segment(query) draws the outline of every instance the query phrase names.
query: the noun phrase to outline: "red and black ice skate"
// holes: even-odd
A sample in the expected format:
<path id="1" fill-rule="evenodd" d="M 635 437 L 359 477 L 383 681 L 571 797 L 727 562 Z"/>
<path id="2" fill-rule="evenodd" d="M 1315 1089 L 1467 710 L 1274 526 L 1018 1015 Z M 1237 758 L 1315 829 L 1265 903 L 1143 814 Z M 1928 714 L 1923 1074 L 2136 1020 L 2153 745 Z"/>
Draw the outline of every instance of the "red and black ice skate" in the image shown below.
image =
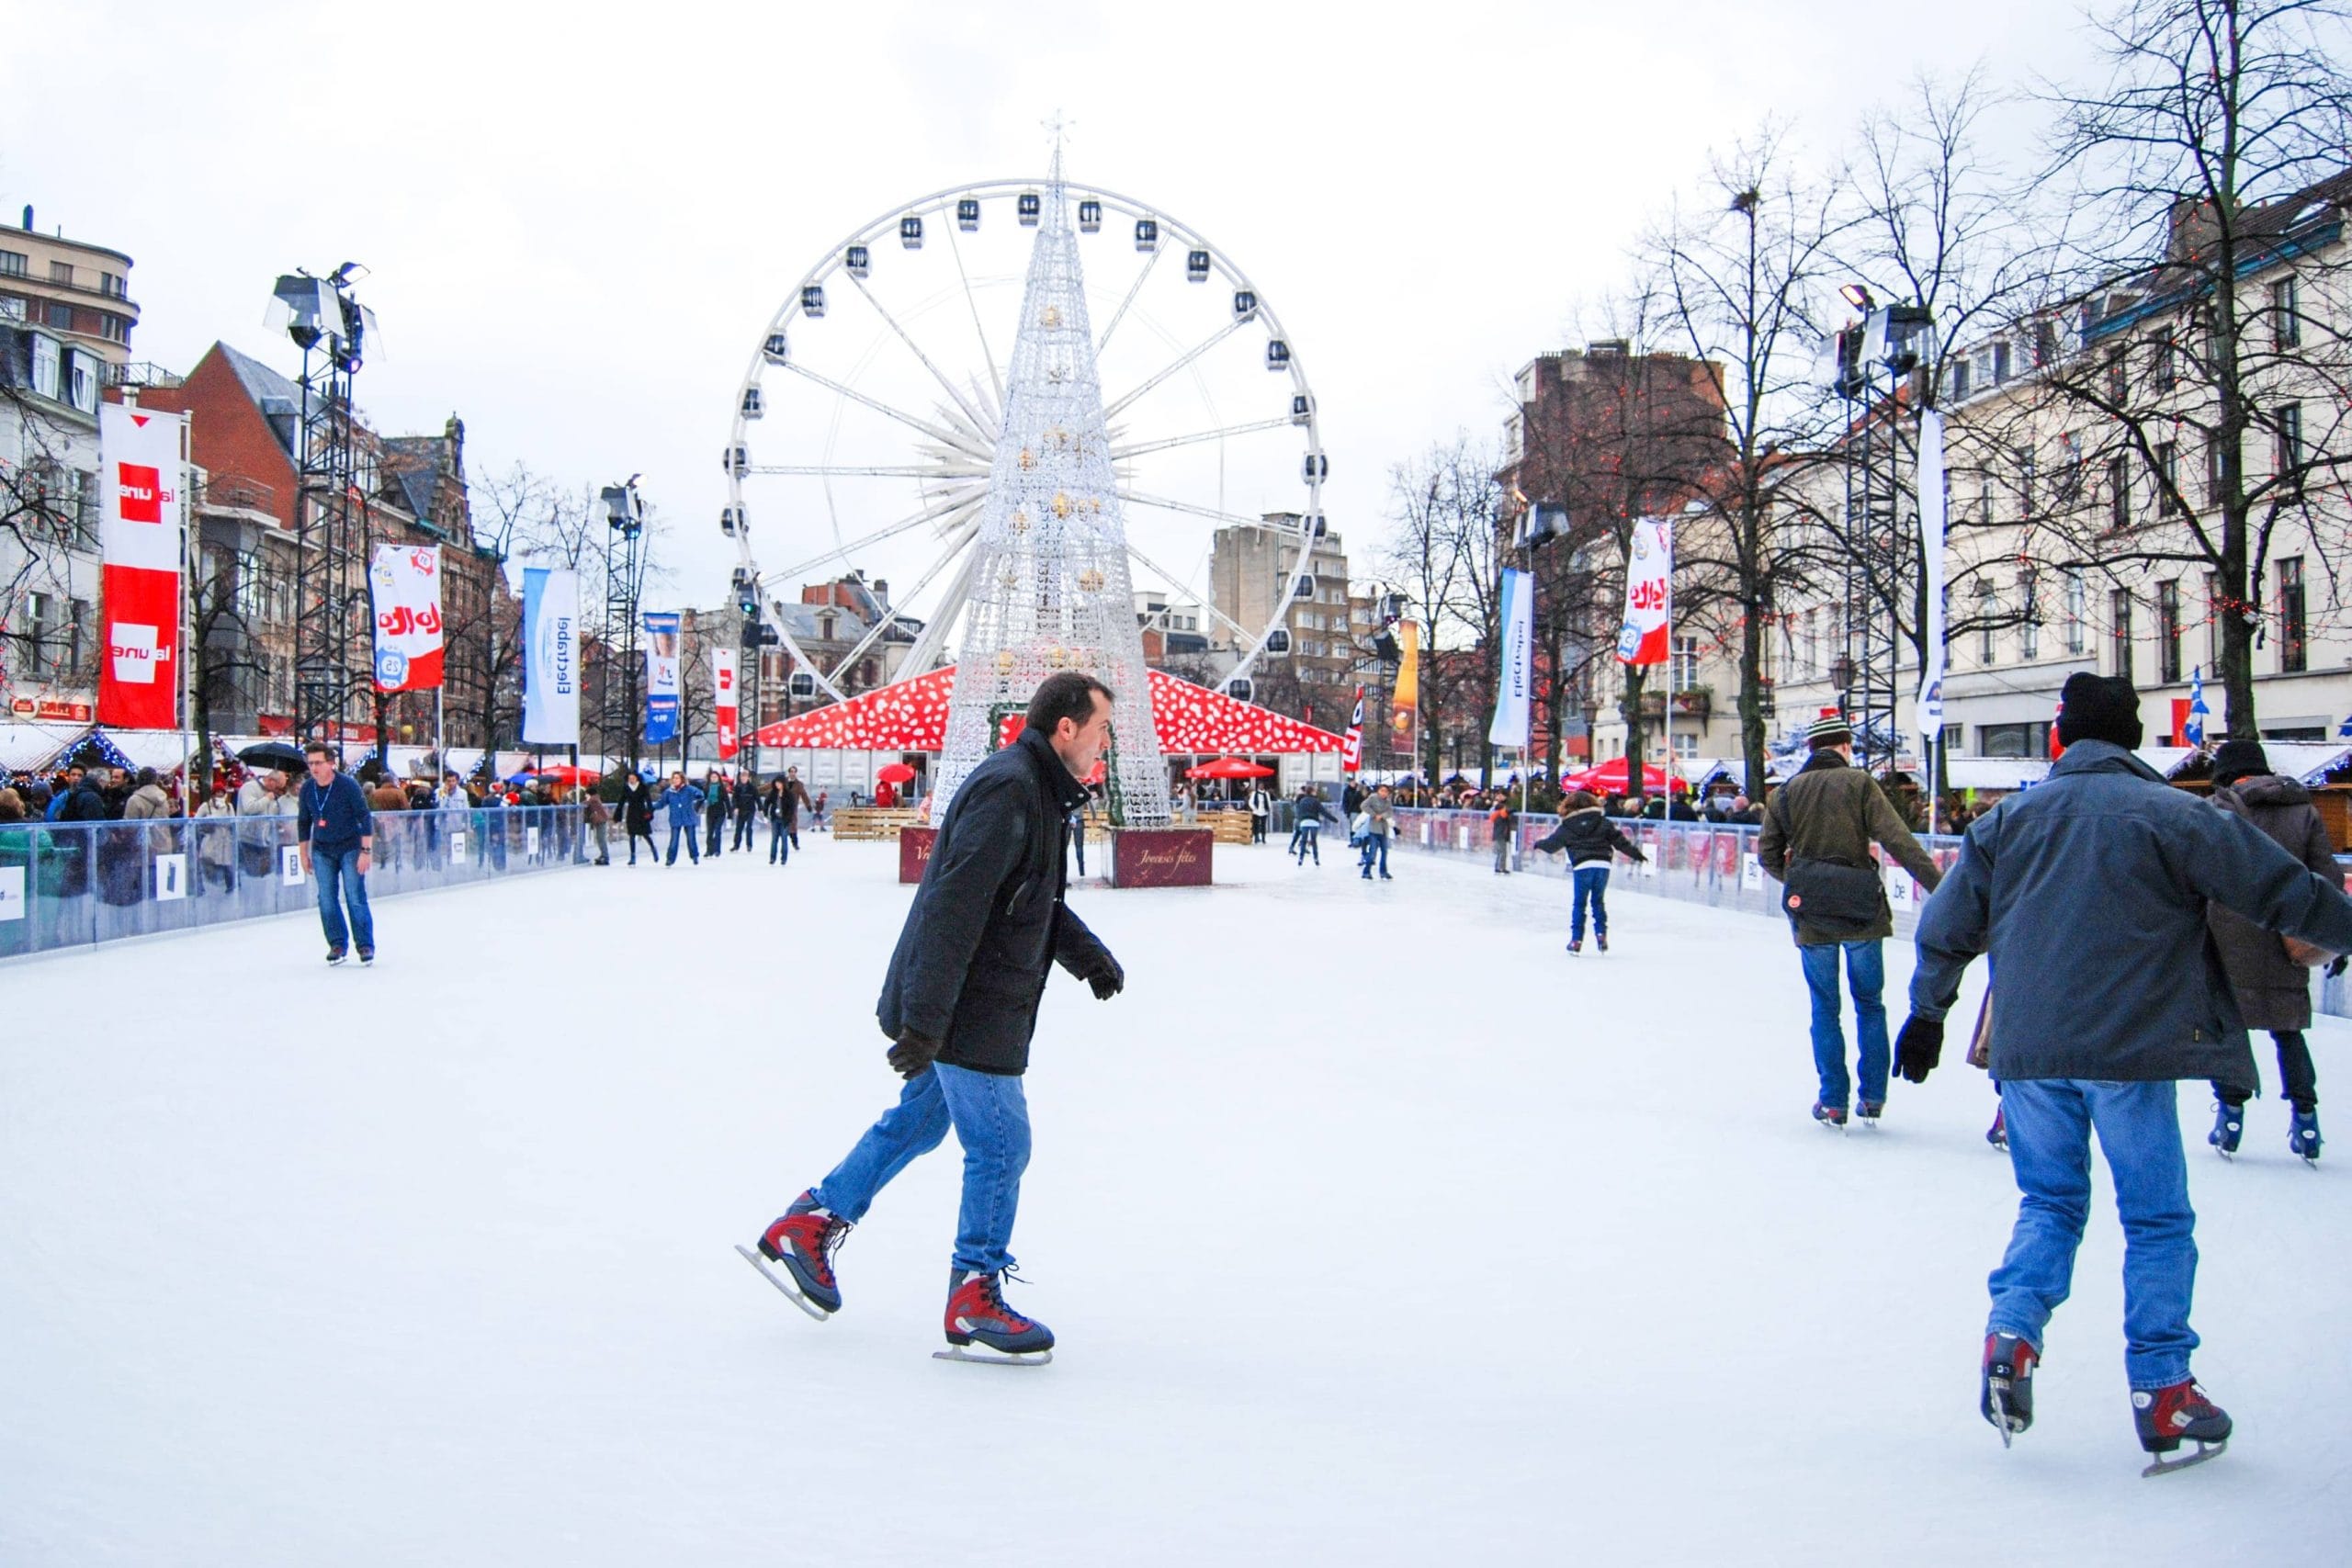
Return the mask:
<path id="1" fill-rule="evenodd" d="M 949 1296 L 943 1326 L 950 1349 L 934 1353 L 934 1359 L 1008 1365 L 1041 1365 L 1050 1361 L 1054 1335 L 1045 1325 L 1012 1310 L 1002 1299 L 1000 1275 L 951 1268 Z"/>
<path id="2" fill-rule="evenodd" d="M 2211 1401 L 2193 1379 L 2156 1390 L 2133 1390 L 2132 1396 L 2135 1423 L 2143 1450 L 2159 1457 L 2143 1471 L 2143 1476 L 2152 1476 L 2196 1465 L 2223 1453 L 2233 1426 L 2229 1416 Z M 2177 1452 L 2184 1439 L 2197 1443 L 2197 1452 L 2184 1459 L 2170 1460 L 2161 1457 Z"/>
<path id="3" fill-rule="evenodd" d="M 817 1203 L 813 1190 L 805 1192 L 762 1235 L 757 1252 L 739 1245 L 736 1249 L 781 1292 L 820 1321 L 841 1309 L 842 1297 L 830 1258 L 853 1225 Z M 785 1272 L 780 1275 L 767 1264 L 779 1264 Z"/>
<path id="4" fill-rule="evenodd" d="M 1988 1334 L 1984 1346 L 1980 1402 L 1981 1414 L 2000 1432 L 2005 1449 L 2010 1446 L 2014 1435 L 2027 1431 L 2033 1420 L 2032 1376 L 2039 1352 L 2020 1337 L 1997 1331 Z"/>

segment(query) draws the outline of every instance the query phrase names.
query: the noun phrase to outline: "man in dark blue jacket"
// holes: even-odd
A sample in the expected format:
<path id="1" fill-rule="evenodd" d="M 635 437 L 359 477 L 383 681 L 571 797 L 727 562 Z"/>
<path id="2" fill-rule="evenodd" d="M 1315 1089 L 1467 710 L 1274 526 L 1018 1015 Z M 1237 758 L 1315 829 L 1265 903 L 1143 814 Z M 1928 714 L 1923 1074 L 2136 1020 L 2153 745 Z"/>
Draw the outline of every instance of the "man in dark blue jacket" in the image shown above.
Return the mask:
<path id="1" fill-rule="evenodd" d="M 1108 741 L 1112 693 L 1093 676 L 1066 671 L 1047 677 L 1031 701 L 1021 737 L 972 771 L 954 795 L 886 976 L 876 1019 L 894 1043 L 888 1060 L 908 1081 L 899 1101 L 871 1127 L 842 1163 L 768 1228 L 758 1249 L 785 1269 L 807 1303 L 827 1314 L 842 1304 L 830 1255 L 887 1183 L 911 1160 L 937 1146 L 952 1125 L 966 1153 L 963 1194 L 944 1327 L 955 1359 L 1044 1359 L 1054 1342 L 1050 1329 L 1004 1305 L 1000 1280 L 1014 1266 L 1009 1245 L 1031 1140 L 1022 1077 L 1045 983 L 1057 961 L 1106 1000 L 1124 987 L 1122 968 L 1065 902 L 1066 817 L 1085 796 L 1079 780 L 1091 772 Z M 998 1354 L 974 1358 L 974 1341 Z"/>
<path id="2" fill-rule="evenodd" d="M 2186 1438 L 2206 1457 L 2229 1437 L 2230 1420 L 2190 1378 L 2189 1359 L 2199 1341 L 2188 1322 L 2197 1258 L 2175 1080 L 2245 1080 L 2251 1052 L 2206 921 L 2209 899 L 2261 925 L 2337 952 L 2352 951 L 2352 901 L 2252 825 L 2172 787 L 2132 753 L 2143 738 L 2135 694 L 2125 680 L 2077 673 L 2065 682 L 2057 730 L 2065 750 L 2044 784 L 2010 796 L 1968 829 L 1959 859 L 1929 901 L 1918 923 L 1911 1013 L 1898 1041 L 1897 1071 L 1918 1083 L 1939 1061 L 1943 1026 L 1967 964 L 1981 953 L 1991 960 L 1990 1072 L 2002 1089 L 2009 1151 L 2022 1200 L 2007 1256 L 1994 1273 L 1979 1408 L 2007 1441 L 2031 1422 L 2030 1381 L 2052 1311 L 2065 1299 L 2089 1206 L 2091 1133 L 2105 1152 L 2127 1241 L 2123 1272 L 2128 1377 L 2140 1439 L 2151 1454 L 2173 1454 Z"/>
<path id="3" fill-rule="evenodd" d="M 376 943 L 364 877 L 371 868 L 372 818 L 365 793 L 355 779 L 339 772 L 334 751 L 322 742 L 311 742 L 304 748 L 309 773 L 300 791 L 298 836 L 304 872 L 314 878 L 331 966 L 345 962 L 348 944 L 355 941 L 362 965 L 373 964 Z M 346 929 L 344 906 L 347 904 L 350 920 Z"/>

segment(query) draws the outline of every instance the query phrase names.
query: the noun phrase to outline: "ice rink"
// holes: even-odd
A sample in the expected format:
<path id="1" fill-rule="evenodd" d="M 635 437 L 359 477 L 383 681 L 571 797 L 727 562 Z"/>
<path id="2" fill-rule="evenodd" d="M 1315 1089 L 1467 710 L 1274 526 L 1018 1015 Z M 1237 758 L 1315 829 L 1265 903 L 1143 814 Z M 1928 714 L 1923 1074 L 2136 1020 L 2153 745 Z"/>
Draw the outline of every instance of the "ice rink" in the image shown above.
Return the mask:
<path id="1" fill-rule="evenodd" d="M 2234 1166 L 2206 1152 L 2207 1090 L 2182 1087 L 2202 1249 L 2197 1371 L 2239 1429 L 2225 1458 L 2186 1474 L 2143 1481 L 2122 1375 L 2118 1233 L 2105 1190 L 2039 1382 L 2039 1424 L 2008 1453 L 1973 1409 L 1985 1293 L 2016 1202 L 2006 1161 L 1981 1140 L 1995 1097 L 1955 1044 L 1924 1089 L 1897 1084 L 1883 1132 L 1817 1129 L 1800 974 L 1777 923 L 1620 893 L 1611 955 L 1564 953 L 1566 884 L 1400 853 L 1393 885 L 1221 847 L 1215 890 L 1074 894 L 1130 977 L 1107 1005 L 1063 976 L 1050 987 L 1028 1083 L 1035 1128 L 1012 1298 L 1061 1337 L 1050 1368 L 1020 1371 L 934 1362 L 959 1166 L 952 1145 L 908 1171 L 840 1254 L 846 1310 L 821 1325 L 795 1312 L 732 1253 L 831 1164 L 896 1091 L 871 1009 L 906 899 L 888 848 L 814 838 L 786 870 L 736 854 L 700 867 L 589 869 L 381 903 L 379 968 L 326 970 L 315 920 L 286 919 L 6 967 L 0 1088 L 0 1564 L 35 1565 L 971 1563 L 2335 1563 L 2352 1551 L 2352 1109 L 2325 1111 L 2339 1148 L 2314 1172 L 2289 1155 L 2282 1103 L 2258 1100 Z M 2352 1032 L 2329 1021 L 2313 1035 L 2324 1099 L 2352 1108 Z M 1888 962 L 1897 1019 L 1907 944 Z"/>

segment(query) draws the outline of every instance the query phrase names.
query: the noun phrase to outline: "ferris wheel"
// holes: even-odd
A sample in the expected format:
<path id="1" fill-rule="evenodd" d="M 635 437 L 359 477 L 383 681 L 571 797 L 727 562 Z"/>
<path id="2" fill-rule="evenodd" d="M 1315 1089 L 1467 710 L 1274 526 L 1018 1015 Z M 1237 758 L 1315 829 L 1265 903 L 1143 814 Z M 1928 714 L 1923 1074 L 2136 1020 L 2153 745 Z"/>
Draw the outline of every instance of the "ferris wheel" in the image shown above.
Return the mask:
<path id="1" fill-rule="evenodd" d="M 909 643 L 899 674 L 922 674 L 955 658 L 956 628 L 971 596 L 974 547 L 1003 416 L 1004 383 L 1031 248 L 1051 181 L 995 180 L 944 189 L 895 208 L 851 233 L 810 267 L 769 319 L 736 391 L 723 460 L 728 493 L 719 525 L 738 544 L 737 592 L 790 653 L 796 694 L 842 698 L 886 637 Z M 1134 580 L 1165 593 L 1169 629 L 1232 654 L 1225 689 L 1246 699 L 1262 660 L 1293 657 L 1289 606 L 1317 591 L 1307 566 L 1326 526 L 1320 498 L 1328 469 L 1315 398 L 1299 355 L 1263 294 L 1226 252 L 1158 207 L 1063 179 L 1057 188 L 1074 211 L 1104 404 Z M 802 587 L 854 570 L 871 586 L 889 582 L 888 609 L 853 646 L 806 647 L 781 609 Z M 1214 530 L 1231 524 L 1272 526 L 1278 575 L 1261 585 L 1268 615 L 1249 626 L 1219 608 L 1209 580 Z M 763 570 L 754 556 L 754 528 L 763 546 L 786 564 Z M 1234 585 L 1236 609 L 1261 601 Z"/>

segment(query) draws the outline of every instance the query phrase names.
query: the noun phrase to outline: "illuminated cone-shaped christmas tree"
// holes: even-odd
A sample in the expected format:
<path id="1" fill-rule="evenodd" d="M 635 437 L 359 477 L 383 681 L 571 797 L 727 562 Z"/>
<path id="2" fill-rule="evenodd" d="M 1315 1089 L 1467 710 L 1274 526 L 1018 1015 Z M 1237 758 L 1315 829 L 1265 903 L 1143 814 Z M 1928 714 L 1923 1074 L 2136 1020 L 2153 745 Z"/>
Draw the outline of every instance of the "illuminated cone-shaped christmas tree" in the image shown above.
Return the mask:
<path id="1" fill-rule="evenodd" d="M 1148 682 L 1080 261 L 1060 182 L 1058 152 L 1025 281 L 1019 331 L 1009 366 L 1003 423 L 983 508 L 934 802 L 935 821 L 966 775 L 995 748 L 1006 716 L 1022 712 L 1045 677 L 1065 669 L 1094 673 L 1116 693 L 1106 786 L 1114 822 L 1159 825 L 1170 819 L 1165 771 L 1151 721 Z"/>

